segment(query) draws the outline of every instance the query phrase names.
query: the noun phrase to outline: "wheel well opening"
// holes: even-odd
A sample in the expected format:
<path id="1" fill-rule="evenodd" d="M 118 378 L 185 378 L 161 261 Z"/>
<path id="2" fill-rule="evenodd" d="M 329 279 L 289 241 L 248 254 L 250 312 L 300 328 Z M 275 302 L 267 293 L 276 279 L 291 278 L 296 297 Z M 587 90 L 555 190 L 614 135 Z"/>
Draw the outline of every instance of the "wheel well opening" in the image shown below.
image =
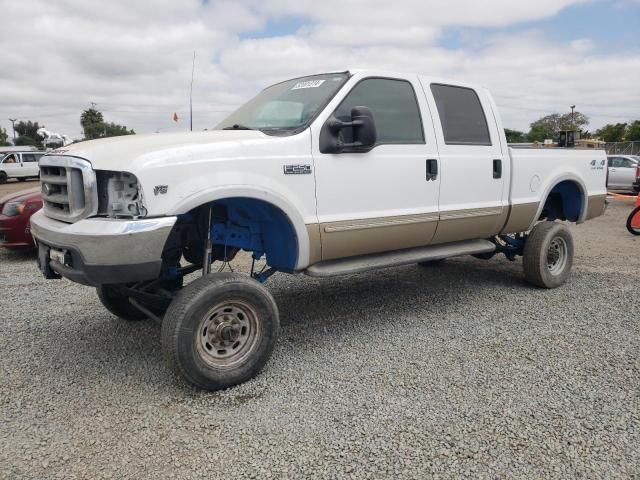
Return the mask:
<path id="1" fill-rule="evenodd" d="M 575 222 L 579 220 L 583 207 L 583 196 L 581 188 L 575 182 L 567 180 L 559 183 L 549 192 L 541 213 L 540 219 L 555 220 L 565 220 Z"/>
<path id="2" fill-rule="evenodd" d="M 204 248 L 209 220 L 209 213 L 211 209 L 211 238 L 213 246 L 213 259 L 231 261 L 239 250 L 251 251 L 257 259 L 265 255 L 268 265 L 281 271 L 290 272 L 294 271 L 298 255 L 298 241 L 294 226 L 288 216 L 279 208 L 265 201 L 246 197 L 234 197 L 219 200 L 197 207 L 185 214 L 180 215 L 165 247 L 163 258 L 166 265 L 177 265 L 183 255 L 191 264 L 202 264 Z"/>

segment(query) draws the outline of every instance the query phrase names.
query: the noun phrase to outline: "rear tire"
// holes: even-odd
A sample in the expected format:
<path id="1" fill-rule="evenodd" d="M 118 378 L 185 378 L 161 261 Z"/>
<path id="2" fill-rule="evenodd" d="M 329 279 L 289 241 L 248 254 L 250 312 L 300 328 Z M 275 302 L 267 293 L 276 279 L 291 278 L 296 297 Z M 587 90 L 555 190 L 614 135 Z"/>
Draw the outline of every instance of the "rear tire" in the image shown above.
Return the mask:
<path id="1" fill-rule="evenodd" d="M 279 313 L 275 302 L 269 291 L 256 281 L 245 275 L 230 273 L 214 273 L 196 280 L 182 289 L 173 300 L 164 317 L 162 328 L 162 348 L 169 368 L 194 386 L 213 391 L 228 388 L 251 379 L 263 368 L 272 353 L 279 331 Z"/>
<path id="2" fill-rule="evenodd" d="M 148 317 L 144 313 L 134 307 L 129 301 L 129 297 L 122 293 L 118 285 L 103 285 L 96 288 L 97 295 L 104 307 L 113 314 L 118 317 L 128 321 L 137 321 L 144 320 Z"/>
<path id="3" fill-rule="evenodd" d="M 0 184 L 3 184 L 7 182 L 8 177 L 6 173 L 7 172 L 0 172 Z"/>
<path id="4" fill-rule="evenodd" d="M 632 211 L 627 220 L 626 226 L 629 232 L 634 235 L 640 235 L 640 226 L 633 226 L 636 225 L 640 225 L 640 205 Z"/>
<path id="5" fill-rule="evenodd" d="M 544 288 L 555 288 L 564 284 L 570 275 L 574 253 L 574 245 L 571 233 L 564 224 L 547 221 L 535 225 L 528 237 L 525 244 L 523 254 L 523 265 L 525 279 L 531 284 Z"/>

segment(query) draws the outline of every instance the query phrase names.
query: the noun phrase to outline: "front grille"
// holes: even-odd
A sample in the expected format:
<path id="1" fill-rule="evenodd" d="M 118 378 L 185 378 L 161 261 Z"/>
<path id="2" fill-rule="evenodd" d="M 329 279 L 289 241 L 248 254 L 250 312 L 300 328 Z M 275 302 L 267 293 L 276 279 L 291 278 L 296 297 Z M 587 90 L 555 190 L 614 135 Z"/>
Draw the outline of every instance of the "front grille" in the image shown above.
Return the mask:
<path id="1" fill-rule="evenodd" d="M 45 216 L 66 222 L 72 223 L 92 215 L 96 213 L 98 206 L 95 174 L 89 162 L 74 157 L 46 156 L 40 160 L 40 171 L 41 187 Z"/>

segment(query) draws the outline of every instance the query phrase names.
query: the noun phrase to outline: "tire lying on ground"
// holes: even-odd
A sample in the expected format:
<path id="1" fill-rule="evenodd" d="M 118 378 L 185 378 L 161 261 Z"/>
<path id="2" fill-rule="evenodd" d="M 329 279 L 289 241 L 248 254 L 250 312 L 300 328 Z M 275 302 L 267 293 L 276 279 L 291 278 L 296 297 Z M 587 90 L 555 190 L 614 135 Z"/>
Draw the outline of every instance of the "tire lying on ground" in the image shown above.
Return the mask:
<path id="1" fill-rule="evenodd" d="M 121 288 L 117 285 L 103 285 L 96 288 L 98 297 L 105 308 L 118 317 L 128 321 L 137 321 L 147 319 L 146 315 L 131 304 L 127 295 L 123 294 Z"/>
<path id="2" fill-rule="evenodd" d="M 525 243 L 523 255 L 523 266 L 525 279 L 531 284 L 545 288 L 555 288 L 565 283 L 570 274 L 574 255 L 574 245 L 571 233 L 564 224 L 548 221 L 537 223 L 531 231 Z"/>
<path id="3" fill-rule="evenodd" d="M 163 352 L 169 367 L 172 371 L 197 387 L 209 390 L 219 390 L 245 382 L 256 375 L 265 365 L 273 350 L 279 331 L 279 313 L 275 302 L 268 290 L 255 280 L 245 275 L 224 272 L 211 274 L 196 280 L 182 289 L 173 300 L 164 317 L 161 336 Z"/>

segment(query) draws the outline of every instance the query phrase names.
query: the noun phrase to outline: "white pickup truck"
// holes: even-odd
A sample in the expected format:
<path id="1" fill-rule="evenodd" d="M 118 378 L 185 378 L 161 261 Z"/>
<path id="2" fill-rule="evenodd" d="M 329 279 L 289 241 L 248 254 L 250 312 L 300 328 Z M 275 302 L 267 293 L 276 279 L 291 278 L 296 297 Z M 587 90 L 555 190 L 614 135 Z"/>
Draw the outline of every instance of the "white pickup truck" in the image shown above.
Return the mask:
<path id="1" fill-rule="evenodd" d="M 44 209 L 32 217 L 32 231 L 39 248 L 38 265 L 47 278 L 66 278 L 96 288 L 101 302 L 114 314 L 129 321 L 152 317 L 162 322 L 162 344 L 169 366 L 193 385 L 210 390 L 226 388 L 252 378 L 268 360 L 278 333 L 279 315 L 275 301 L 263 284 L 274 271 L 324 277 L 404 264 L 420 264 L 460 255 L 523 257 L 524 278 L 536 286 L 551 288 L 563 284 L 571 271 L 574 245 L 564 221 L 579 223 L 602 214 L 605 207 L 606 152 L 574 149 L 511 149 L 507 145 L 498 111 L 488 90 L 473 85 L 418 75 L 371 71 L 350 71 L 297 78 L 269 86 L 209 132 L 139 135 L 79 143 L 51 153 L 40 161 Z M 265 268 L 247 274 L 210 272 L 212 262 L 229 263 L 240 250 L 251 252 L 255 260 L 265 259 Z M 184 286 L 184 276 L 202 270 L 202 277 Z"/>

